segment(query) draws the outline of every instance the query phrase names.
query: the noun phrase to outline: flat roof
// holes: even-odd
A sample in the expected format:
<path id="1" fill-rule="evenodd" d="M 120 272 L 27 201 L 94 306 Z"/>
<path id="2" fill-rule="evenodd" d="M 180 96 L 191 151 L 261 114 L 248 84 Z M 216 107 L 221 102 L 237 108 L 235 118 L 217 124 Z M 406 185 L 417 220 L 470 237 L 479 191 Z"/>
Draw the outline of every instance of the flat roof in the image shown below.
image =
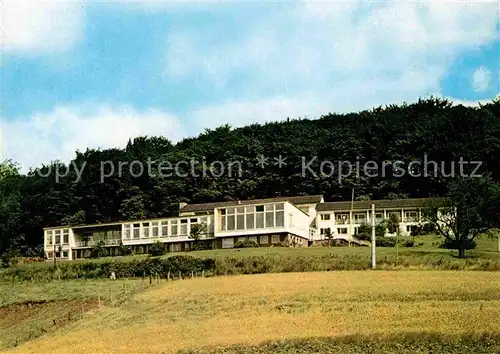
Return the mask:
<path id="1" fill-rule="evenodd" d="M 304 196 L 295 196 L 268 198 L 263 199 L 243 200 L 238 200 L 218 202 L 209 203 L 189 204 L 180 209 L 180 213 L 197 212 L 211 211 L 216 208 L 243 205 L 257 204 L 261 204 L 277 202 L 285 202 L 287 201 L 294 205 L 311 204 L 320 203 L 323 197 L 322 195 L 306 195 Z"/>
<path id="2" fill-rule="evenodd" d="M 403 208 L 413 208 L 424 207 L 429 201 L 434 200 L 440 200 L 444 198 L 409 198 L 407 199 L 388 199 L 378 200 L 356 201 L 355 200 L 352 206 L 352 209 L 357 210 L 364 210 L 371 209 L 372 204 L 375 204 L 375 209 Z M 318 212 L 325 211 L 347 211 L 351 210 L 351 201 L 340 201 L 338 202 L 331 202 L 321 203 L 317 205 L 316 209 Z"/>

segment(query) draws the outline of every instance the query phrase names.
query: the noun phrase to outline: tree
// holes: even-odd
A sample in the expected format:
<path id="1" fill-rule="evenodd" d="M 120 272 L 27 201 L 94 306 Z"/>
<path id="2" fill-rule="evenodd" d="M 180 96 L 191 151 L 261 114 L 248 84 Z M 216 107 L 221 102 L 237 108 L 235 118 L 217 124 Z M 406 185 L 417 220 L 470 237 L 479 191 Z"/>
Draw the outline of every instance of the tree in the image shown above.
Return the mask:
<path id="1" fill-rule="evenodd" d="M 361 240 L 367 241 L 371 241 L 372 235 L 372 226 L 366 223 L 362 223 L 358 228 L 358 232 L 356 235 L 357 238 Z"/>
<path id="2" fill-rule="evenodd" d="M 62 220 L 62 223 L 66 225 L 79 225 L 84 224 L 86 219 L 84 210 L 80 210 L 74 214 L 65 216 Z"/>
<path id="3" fill-rule="evenodd" d="M 477 236 L 488 231 L 491 228 L 499 224 L 500 216 L 500 186 L 489 178 L 462 178 L 452 181 L 448 186 L 448 193 L 447 198 L 441 198 L 432 200 L 428 205 L 424 211 L 424 217 L 435 226 L 436 230 L 445 238 L 445 245 L 451 249 L 458 249 L 458 258 L 465 258 L 465 249 L 470 249 L 473 245 Z"/>
<path id="4" fill-rule="evenodd" d="M 400 220 L 398 215 L 394 213 L 393 213 L 389 215 L 389 219 L 387 219 L 387 229 L 389 232 L 390 233 L 394 233 L 399 234 L 400 226 Z"/>
<path id="5" fill-rule="evenodd" d="M 333 238 L 333 234 L 331 232 L 330 228 L 327 228 L 325 231 L 324 236 L 327 241 L 328 245 L 328 246 L 332 246 Z"/>
<path id="6" fill-rule="evenodd" d="M 159 241 L 154 242 L 149 249 L 149 254 L 153 256 L 160 256 L 164 254 L 165 254 L 165 244 Z"/>
<path id="7" fill-rule="evenodd" d="M 9 159 L 0 164 L 0 254 L 9 250 L 11 254 L 16 249 L 18 249 L 22 246 L 23 238 L 20 233 L 19 227 L 21 208 L 21 177 L 19 174 L 19 167 Z"/>
<path id="8" fill-rule="evenodd" d="M 90 254 L 91 258 L 97 258 L 106 257 L 108 254 L 107 250 L 105 246 L 105 242 L 101 240 L 96 245 L 91 248 L 91 250 Z"/>
<path id="9" fill-rule="evenodd" d="M 193 224 L 192 223 L 190 231 L 189 238 L 193 239 L 193 249 L 197 251 L 200 247 L 200 240 L 203 236 L 205 234 L 206 226 L 204 222 Z"/>
<path id="10" fill-rule="evenodd" d="M 389 215 L 389 218 L 387 224 L 388 231 L 391 233 L 396 233 L 396 262 L 398 262 L 399 254 L 399 245 L 400 225 L 400 220 L 398 214 L 394 213 L 393 213 Z"/>

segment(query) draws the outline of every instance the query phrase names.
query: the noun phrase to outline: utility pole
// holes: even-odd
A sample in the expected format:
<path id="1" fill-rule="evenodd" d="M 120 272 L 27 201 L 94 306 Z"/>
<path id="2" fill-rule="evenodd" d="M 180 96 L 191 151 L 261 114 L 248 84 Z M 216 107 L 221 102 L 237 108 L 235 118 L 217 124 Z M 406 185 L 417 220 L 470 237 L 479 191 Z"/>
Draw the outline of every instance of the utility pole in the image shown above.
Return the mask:
<path id="1" fill-rule="evenodd" d="M 352 189 L 351 208 L 349 218 L 349 228 L 348 243 L 350 248 L 351 246 L 351 241 L 353 233 L 352 221 L 353 217 L 353 211 L 354 193 L 354 188 L 352 188 Z"/>
<path id="2" fill-rule="evenodd" d="M 376 205 L 372 204 L 372 269 L 375 269 L 376 267 L 376 239 L 375 214 L 375 206 Z"/>

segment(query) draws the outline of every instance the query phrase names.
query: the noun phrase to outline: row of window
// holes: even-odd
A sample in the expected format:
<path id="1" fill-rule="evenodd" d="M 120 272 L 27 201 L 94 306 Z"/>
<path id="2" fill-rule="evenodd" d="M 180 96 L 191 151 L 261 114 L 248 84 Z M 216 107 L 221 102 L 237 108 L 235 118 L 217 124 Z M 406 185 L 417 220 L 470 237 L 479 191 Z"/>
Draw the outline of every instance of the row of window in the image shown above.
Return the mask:
<path id="1" fill-rule="evenodd" d="M 46 233 L 46 244 L 49 245 L 53 245 L 69 244 L 69 229 L 61 229 L 57 230 L 47 230 Z"/>
<path id="2" fill-rule="evenodd" d="M 371 220 L 371 212 L 367 213 L 354 213 L 353 218 L 356 223 L 363 223 L 370 218 Z M 336 224 L 344 224 L 348 223 L 350 218 L 348 213 L 335 213 Z M 413 221 L 412 220 L 418 221 L 419 215 L 418 211 L 407 211 L 404 215 L 405 215 L 405 220 Z M 394 214 L 401 220 L 401 212 L 397 211 L 391 211 L 387 213 L 387 218 Z M 331 214 L 320 214 L 320 219 L 324 221 L 331 220 Z M 375 213 L 376 220 L 384 220 L 384 213 Z"/>
<path id="3" fill-rule="evenodd" d="M 68 258 L 69 253 L 67 252 L 69 251 L 61 251 L 63 252 L 56 251 L 55 254 L 56 258 Z M 47 251 L 47 259 L 53 259 L 54 252 L 49 251 L 48 253 Z"/>
<path id="4" fill-rule="evenodd" d="M 186 236 L 190 234 L 191 225 L 201 223 L 206 225 L 210 218 L 204 217 L 200 218 L 191 218 L 168 220 L 154 221 L 148 222 L 123 224 L 124 239 L 134 239 L 156 237 L 167 237 Z"/>
<path id="5" fill-rule="evenodd" d="M 348 234 L 348 228 L 346 227 L 341 227 L 337 228 L 337 234 Z M 329 233 L 331 233 L 331 228 L 320 228 L 320 235 L 325 235 Z M 406 231 L 407 233 L 411 233 L 412 229 L 416 226 L 412 225 L 407 225 L 406 227 Z M 356 227 L 354 229 L 354 234 L 358 234 L 358 229 L 360 228 Z"/>
<path id="6" fill-rule="evenodd" d="M 274 227 L 284 227 L 284 203 L 276 203 L 257 206 L 238 207 L 224 208 L 220 209 L 220 213 L 218 225 L 218 230 L 221 231 L 247 230 Z"/>

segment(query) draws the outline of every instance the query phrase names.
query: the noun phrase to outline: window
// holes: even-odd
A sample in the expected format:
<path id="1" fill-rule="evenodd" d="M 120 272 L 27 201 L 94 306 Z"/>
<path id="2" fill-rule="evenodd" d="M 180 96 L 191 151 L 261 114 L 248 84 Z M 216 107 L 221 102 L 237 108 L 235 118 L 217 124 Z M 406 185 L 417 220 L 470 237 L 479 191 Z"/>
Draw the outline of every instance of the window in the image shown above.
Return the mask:
<path id="1" fill-rule="evenodd" d="M 321 220 L 330 220 L 330 216 L 332 215 L 328 214 L 321 214 Z"/>
<path id="2" fill-rule="evenodd" d="M 53 252 L 47 252 L 47 257 L 48 259 L 52 259 L 53 257 Z"/>
<path id="3" fill-rule="evenodd" d="M 226 209 L 220 209 L 220 214 L 222 215 L 226 215 Z"/>
<path id="4" fill-rule="evenodd" d="M 345 224 L 349 223 L 349 214 L 343 213 L 345 214 L 336 214 L 336 224 Z"/>
<path id="5" fill-rule="evenodd" d="M 47 231 L 46 242 L 47 245 L 52 245 L 53 231 Z"/>
<path id="6" fill-rule="evenodd" d="M 61 244 L 61 230 L 56 230 L 54 231 L 55 237 L 55 244 Z"/>
<path id="7" fill-rule="evenodd" d="M 331 233 L 331 229 L 329 228 L 321 228 L 320 230 L 320 234 L 323 235 L 328 235 L 326 234 Z"/>
<path id="8" fill-rule="evenodd" d="M 256 208 L 254 207 L 256 206 L 248 206 L 250 207 L 245 207 L 245 212 L 248 213 L 254 213 Z"/>
<path id="9" fill-rule="evenodd" d="M 266 214 L 265 219 L 265 227 L 274 227 L 274 215 L 273 211 L 269 211 L 264 214 Z"/>
<path id="10" fill-rule="evenodd" d="M 253 212 L 251 213 L 246 214 L 246 228 L 249 229 L 253 229 L 255 224 L 254 223 L 254 219 L 255 215 Z"/>
<path id="11" fill-rule="evenodd" d="M 245 214 L 238 214 L 237 217 L 237 223 L 236 228 L 239 230 L 244 230 L 245 228 Z"/>
<path id="12" fill-rule="evenodd" d="M 234 246 L 234 241 L 232 237 L 228 237 L 230 238 L 223 238 L 222 241 L 222 248 L 233 248 Z"/>
<path id="13" fill-rule="evenodd" d="M 188 229 L 187 220 L 181 220 L 180 233 L 180 235 L 187 235 L 188 233 Z"/>
<path id="14" fill-rule="evenodd" d="M 135 238 L 139 238 L 140 236 L 140 224 L 133 224 L 133 237 Z"/>
<path id="15" fill-rule="evenodd" d="M 130 229 L 131 225 L 129 224 L 124 224 L 123 229 L 124 233 L 124 237 L 127 239 L 130 239 Z"/>
<path id="16" fill-rule="evenodd" d="M 171 236 L 176 237 L 178 234 L 178 222 L 177 220 L 173 220 L 172 222 L 171 220 Z"/>
<path id="17" fill-rule="evenodd" d="M 275 205 L 275 210 L 284 210 L 284 203 L 278 203 L 276 204 Z M 306 211 L 308 210 L 306 207 Z"/>
<path id="18" fill-rule="evenodd" d="M 233 214 L 231 215 L 227 215 L 227 229 L 228 231 L 232 231 L 235 230 L 235 215 Z"/>
<path id="19" fill-rule="evenodd" d="M 272 235 L 271 243 L 275 244 L 280 242 L 280 235 Z"/>
<path id="20" fill-rule="evenodd" d="M 392 215 L 396 215 L 400 221 L 401 219 L 401 212 L 389 212 L 387 213 L 388 217 L 388 218 Z"/>
<path id="21" fill-rule="evenodd" d="M 190 223 L 198 223 L 198 218 L 191 218 L 190 221 Z"/>
<path id="22" fill-rule="evenodd" d="M 63 251 L 62 254 L 63 259 L 64 258 L 68 258 L 68 251 Z"/>
<path id="23" fill-rule="evenodd" d="M 159 223 L 156 221 L 157 222 L 153 222 L 151 223 L 152 231 L 152 237 L 158 237 L 159 235 L 159 226 L 158 228 Z"/>
<path id="24" fill-rule="evenodd" d="M 275 226 L 278 227 L 283 227 L 284 225 L 284 211 L 282 210 L 278 211 L 276 211 L 276 222 Z"/>
<path id="25" fill-rule="evenodd" d="M 264 228 L 264 213 L 262 212 L 258 212 L 254 215 L 256 216 L 255 225 L 256 223 L 255 228 Z"/>
<path id="26" fill-rule="evenodd" d="M 354 220 L 355 218 L 356 223 L 365 223 L 366 221 L 366 217 L 368 216 L 364 213 L 359 213 L 354 215 Z"/>
<path id="27" fill-rule="evenodd" d="M 260 236 L 260 244 L 269 244 L 269 236 L 265 235 L 266 236 Z"/>
<path id="28" fill-rule="evenodd" d="M 63 244 L 69 244 L 69 229 L 64 229 L 63 232 Z"/>
<path id="29" fill-rule="evenodd" d="M 338 228 L 337 230 L 338 234 L 347 234 L 347 228 Z"/>
<path id="30" fill-rule="evenodd" d="M 405 219 L 408 221 L 418 221 L 418 213 L 415 211 L 409 211 L 405 213 Z"/>
<path id="31" fill-rule="evenodd" d="M 145 238 L 149 238 L 149 223 L 143 223 L 143 234 Z"/>
<path id="32" fill-rule="evenodd" d="M 260 205 L 255 207 L 256 208 L 256 212 L 262 212 L 264 211 L 264 207 L 263 205 Z"/>
<path id="33" fill-rule="evenodd" d="M 169 221 L 165 221 L 167 220 L 160 222 L 161 226 L 161 236 L 165 237 L 169 235 L 169 229 L 168 231 L 169 225 Z"/>

